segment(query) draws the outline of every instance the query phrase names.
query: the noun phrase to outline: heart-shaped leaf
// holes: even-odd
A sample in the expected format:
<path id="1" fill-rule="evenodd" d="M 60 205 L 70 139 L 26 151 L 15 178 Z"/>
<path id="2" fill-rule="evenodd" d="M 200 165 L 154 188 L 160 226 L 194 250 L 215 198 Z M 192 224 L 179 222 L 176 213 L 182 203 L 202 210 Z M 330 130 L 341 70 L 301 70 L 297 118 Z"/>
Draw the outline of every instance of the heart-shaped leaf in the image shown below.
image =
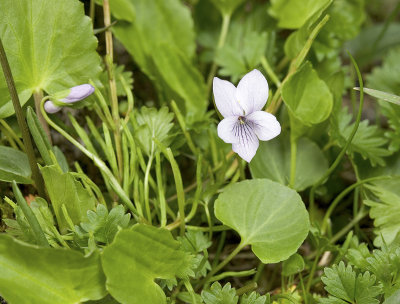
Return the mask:
<path id="1" fill-rule="evenodd" d="M 307 126 L 320 123 L 328 118 L 332 110 L 333 104 L 333 97 L 327 85 L 318 75 L 309 62 L 306 62 L 303 66 L 284 83 L 282 87 L 282 98 L 292 114 L 300 121 Z"/>
<path id="2" fill-rule="evenodd" d="M 30 245 L 24 243 L 13 239 L 8 235 L 0 234 L 0 292 L 4 299 L 10 303 L 27 304 L 34 303 L 49 304 L 60 303 L 71 304 L 100 299 L 105 296 L 105 278 L 101 268 L 99 255 L 95 253 L 87 257 L 77 251 L 61 249 L 42 248 Z"/>
<path id="3" fill-rule="evenodd" d="M 180 243 L 174 240 L 170 232 L 164 229 L 160 229 L 152 226 L 137 224 L 130 229 L 120 231 L 111 245 L 105 248 L 102 257 L 103 268 L 107 278 L 106 286 L 111 295 L 117 300 L 123 303 L 132 304 L 141 304 L 145 303 L 160 304 L 166 303 L 166 297 L 160 286 L 153 281 L 157 278 L 166 279 L 172 279 L 176 277 L 184 277 L 192 273 L 191 269 L 192 263 L 192 256 L 180 249 Z"/>
<path id="4" fill-rule="evenodd" d="M 0 34 L 16 84 L 21 104 L 25 104 L 34 91 L 43 90 L 50 94 L 83 83 L 87 83 L 90 78 L 94 79 L 100 71 L 100 58 L 96 52 L 97 40 L 93 34 L 91 19 L 84 15 L 83 3 L 77 0 L 60 0 L 56 1 L 46 0 L 1 0 L 0 5 Z M 12 115 L 14 111 L 10 99 L 3 73 L 0 73 L 0 117 L 6 117 Z"/>
<path id="5" fill-rule="evenodd" d="M 215 215 L 221 222 L 238 232 L 241 237 L 242 245 L 252 245 L 252 250 L 263 263 L 275 263 L 286 259 L 290 256 L 295 253 L 308 234 L 309 228 L 309 218 L 308 213 L 301 199 L 297 192 L 285 186 L 267 179 L 256 179 L 244 181 L 228 186 L 219 196 L 215 203 Z"/>
<path id="6" fill-rule="evenodd" d="M 267 178 L 280 183 L 284 185 L 288 184 L 290 176 L 290 144 L 288 136 L 280 136 L 268 142 L 260 142 L 260 146 L 254 158 L 250 164 L 250 167 L 253 178 Z M 293 188 L 298 191 L 302 191 L 317 182 L 324 174 L 328 168 L 328 163 L 324 155 L 317 144 L 305 137 L 299 139 L 297 143 L 296 168 L 295 180 Z"/>

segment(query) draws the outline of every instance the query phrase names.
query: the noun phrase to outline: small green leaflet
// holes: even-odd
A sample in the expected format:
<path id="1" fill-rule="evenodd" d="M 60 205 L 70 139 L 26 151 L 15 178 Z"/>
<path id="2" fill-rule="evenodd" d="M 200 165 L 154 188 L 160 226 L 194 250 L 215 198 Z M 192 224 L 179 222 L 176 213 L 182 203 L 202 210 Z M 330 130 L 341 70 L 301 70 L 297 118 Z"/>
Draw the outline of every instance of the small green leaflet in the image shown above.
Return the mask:
<path id="1" fill-rule="evenodd" d="M 201 296 L 205 304 L 237 304 L 238 302 L 238 297 L 236 294 L 236 289 L 232 288 L 230 283 L 225 284 L 223 288 L 219 282 L 214 282 L 209 290 L 204 290 L 202 291 Z"/>

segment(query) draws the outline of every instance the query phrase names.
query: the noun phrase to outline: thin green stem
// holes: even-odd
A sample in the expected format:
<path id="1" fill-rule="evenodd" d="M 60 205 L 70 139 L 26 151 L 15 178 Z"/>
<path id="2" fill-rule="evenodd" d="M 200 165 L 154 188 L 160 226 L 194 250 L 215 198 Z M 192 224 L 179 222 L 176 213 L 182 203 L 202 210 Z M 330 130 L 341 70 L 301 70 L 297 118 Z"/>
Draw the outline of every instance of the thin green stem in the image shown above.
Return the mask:
<path id="1" fill-rule="evenodd" d="M 20 150 L 25 151 L 25 147 L 19 137 L 14 131 L 7 123 L 4 119 L 0 119 L 0 123 L 9 134 L 13 140 L 17 143 Z"/>
<path id="2" fill-rule="evenodd" d="M 230 23 L 231 18 L 231 14 L 227 14 L 223 16 L 223 17 L 221 30 L 217 46 L 215 50 L 214 59 L 213 63 L 210 70 L 209 74 L 207 78 L 207 96 L 209 96 L 211 90 L 212 84 L 212 82 L 217 70 L 217 65 L 215 61 L 215 57 L 219 50 L 224 46 L 226 39 Z"/>
<path id="3" fill-rule="evenodd" d="M 194 290 L 188 279 L 184 279 L 184 284 L 190 295 L 191 295 L 192 301 L 191 303 L 196 304 L 197 304 L 196 295 Z"/>
<path id="4" fill-rule="evenodd" d="M 33 93 L 33 94 L 35 105 L 35 111 L 37 115 L 37 117 L 41 125 L 47 136 L 50 143 L 51 144 L 52 143 L 50 131 L 49 127 L 46 121 L 43 117 L 40 110 L 40 103 L 43 98 L 43 92 L 40 90 Z"/>
<path id="5" fill-rule="evenodd" d="M 297 138 L 294 133 L 293 129 L 293 125 L 291 128 L 292 128 L 290 135 L 290 153 L 291 157 L 290 168 L 290 179 L 289 186 L 290 188 L 294 188 L 295 182 L 296 172 L 296 168 L 297 148 Z"/>
<path id="6" fill-rule="evenodd" d="M 322 252 L 318 251 L 311 268 L 309 276 L 306 287 L 306 293 L 307 295 L 310 291 L 314 275 L 314 273 L 315 273 L 319 258 Z"/>
<path id="7" fill-rule="evenodd" d="M 351 133 L 344 146 L 334 162 L 320 179 L 320 180 L 311 187 L 309 198 L 310 210 L 314 210 L 315 198 L 315 192 L 317 188 L 325 182 L 325 181 L 332 173 L 340 163 L 352 141 L 358 129 L 359 123 L 360 125 L 362 111 L 364 102 L 363 83 L 362 77 L 360 71 L 356 62 L 349 52 L 350 58 L 356 70 L 359 82 L 360 88 L 360 100 L 359 107 L 355 123 Z"/>
<path id="8" fill-rule="evenodd" d="M 212 276 L 219 271 L 224 267 L 246 246 L 246 244 L 242 242 L 241 241 L 237 247 L 236 247 L 234 251 L 233 251 L 221 262 L 207 274 L 207 276 L 200 281 L 196 288 L 196 290 L 197 290 L 206 283 L 207 283 Z"/>
<path id="9" fill-rule="evenodd" d="M 165 227 L 167 223 L 166 205 L 166 201 L 163 182 L 161 170 L 161 163 L 160 154 L 158 151 L 156 154 L 156 176 L 158 189 L 158 193 L 160 208 L 161 219 L 160 221 L 161 227 Z"/>
<path id="10" fill-rule="evenodd" d="M 209 283 L 216 281 L 219 281 L 224 279 L 228 277 L 247 277 L 252 275 L 256 273 L 256 269 L 250 269 L 252 270 L 238 271 L 230 271 L 224 272 L 218 275 L 212 277 L 208 280 L 208 284 Z"/>
<path id="11" fill-rule="evenodd" d="M 281 85 L 281 83 L 278 77 L 273 70 L 270 65 L 266 57 L 267 56 L 262 56 L 261 59 L 261 64 L 268 75 L 273 82 L 275 83 L 276 87 L 280 87 Z"/>
<path id="12" fill-rule="evenodd" d="M 112 32 L 110 28 L 111 22 L 111 15 L 110 11 L 109 0 L 103 0 L 104 23 L 105 27 L 108 27 L 105 33 L 106 49 L 106 53 L 105 60 L 106 66 L 108 73 L 110 93 L 111 107 L 113 120 L 115 125 L 114 134 L 115 145 L 118 165 L 119 174 L 118 179 L 121 180 L 123 173 L 123 158 L 121 142 L 120 125 L 120 119 L 118 101 L 117 91 L 115 77 L 114 73 L 113 54 L 113 45 Z"/>
<path id="13" fill-rule="evenodd" d="M 346 195 L 356 188 L 363 184 L 375 181 L 388 179 L 392 179 L 394 177 L 392 176 L 377 176 L 379 177 L 374 177 L 363 180 L 361 180 L 351 185 L 342 191 L 335 199 L 329 207 L 327 211 L 324 216 L 321 227 L 321 231 L 323 235 L 324 234 L 330 217 L 333 211 Z"/>
<path id="14" fill-rule="evenodd" d="M 147 216 L 147 219 L 151 225 L 152 221 L 150 206 L 149 197 L 149 178 L 154 156 L 154 141 L 152 141 L 151 153 L 150 154 L 146 168 L 144 179 L 144 190 L 145 208 Z"/>
<path id="15" fill-rule="evenodd" d="M 238 289 L 237 288 L 236 295 L 238 295 L 239 296 L 246 293 L 256 290 L 258 288 L 258 284 L 256 282 L 252 282 L 248 284 Z"/>
<path id="16" fill-rule="evenodd" d="M 339 231 L 331 238 L 329 243 L 332 244 L 334 244 L 343 236 L 355 225 L 361 220 L 368 214 L 368 211 L 364 211 L 362 210 L 356 215 L 358 216 L 354 217 L 352 221 L 351 221 L 344 227 Z"/>
<path id="17" fill-rule="evenodd" d="M 40 174 L 37 164 L 32 142 L 27 124 L 23 113 L 14 81 L 4 48 L 0 37 L 0 61 L 13 104 L 19 126 L 21 131 L 26 153 L 28 157 L 33 179 L 35 183 L 38 192 L 41 197 L 46 197 L 43 178 Z"/>
<path id="18" fill-rule="evenodd" d="M 133 214 L 137 216 L 138 212 L 132 202 L 126 194 L 110 170 L 102 160 L 95 155 L 89 151 L 61 128 L 50 119 L 44 109 L 44 103 L 47 99 L 47 96 L 42 100 L 40 108 L 44 117 L 50 126 L 51 126 L 68 140 L 88 157 L 93 160 L 94 164 L 108 177 L 108 181 L 115 192 L 120 197 L 122 201 L 126 206 Z"/>
<path id="19" fill-rule="evenodd" d="M 28 205 L 17 185 L 17 184 L 14 180 L 12 183 L 12 187 L 15 197 L 27 220 L 32 230 L 37 242 L 40 246 L 47 247 L 49 247 L 49 244 L 41 227 L 37 219 L 32 210 Z"/>

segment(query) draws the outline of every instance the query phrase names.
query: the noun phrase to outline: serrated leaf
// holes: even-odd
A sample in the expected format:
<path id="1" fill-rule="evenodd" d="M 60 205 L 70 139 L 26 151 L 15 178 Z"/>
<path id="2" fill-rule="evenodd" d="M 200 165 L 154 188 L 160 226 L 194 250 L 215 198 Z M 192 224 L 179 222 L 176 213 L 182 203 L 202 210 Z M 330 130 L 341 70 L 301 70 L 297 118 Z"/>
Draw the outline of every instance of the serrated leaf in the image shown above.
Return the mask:
<path id="1" fill-rule="evenodd" d="M 27 155 L 25 153 L 10 147 L 0 146 L 0 181 L 11 182 L 14 180 L 18 183 L 27 184 L 32 183 L 31 176 L 31 171 Z"/>
<path id="2" fill-rule="evenodd" d="M 309 228 L 309 220 L 308 213 L 301 199 L 297 192 L 285 186 L 267 179 L 252 179 L 233 184 L 225 188 L 215 202 L 215 216 L 223 223 L 238 232 L 241 237 L 241 245 L 252 245 L 252 250 L 263 263 L 275 263 L 287 259 L 291 254 L 295 253 L 308 234 Z"/>
<path id="3" fill-rule="evenodd" d="M 290 176 L 290 147 L 289 136 L 282 135 L 268 142 L 260 142 L 260 146 L 254 158 L 250 164 L 251 173 L 253 178 L 268 178 L 284 185 L 288 185 Z M 296 170 L 295 180 L 293 188 L 298 191 L 302 191 L 314 184 L 323 176 L 328 168 L 328 163 L 324 155 L 318 146 L 306 137 L 299 139 L 297 143 Z"/>
<path id="4" fill-rule="evenodd" d="M 236 294 L 236 289 L 232 288 L 230 283 L 225 284 L 223 288 L 219 282 L 214 282 L 211 286 L 209 290 L 203 290 L 201 294 L 201 296 L 205 304 L 237 304 L 238 302 L 238 297 Z"/>
<path id="5" fill-rule="evenodd" d="M 320 123 L 327 119 L 332 111 L 333 103 L 333 97 L 328 87 L 324 81 L 320 79 L 316 71 L 312 68 L 311 63 L 307 62 L 282 85 L 282 97 L 285 103 L 294 117 L 301 121 L 304 124 L 308 126 Z"/>
<path id="6" fill-rule="evenodd" d="M 367 199 L 369 200 L 364 200 L 364 204 L 370 207 L 370 216 L 374 221 L 374 225 L 375 227 L 374 232 L 377 236 L 374 241 L 374 244 L 379 247 L 383 245 L 381 237 L 382 236 L 386 244 L 391 244 L 400 232 L 400 225 L 399 221 L 400 213 L 400 196 L 396 193 L 382 186 L 367 185 L 368 189 L 376 196 L 377 200 Z"/>
<path id="7" fill-rule="evenodd" d="M 69 227 L 62 211 L 63 204 L 64 205 L 73 224 L 79 224 L 86 219 L 86 214 L 88 210 L 94 210 L 96 200 L 90 192 L 84 188 L 82 184 L 78 181 L 69 173 L 64 173 L 55 165 L 42 167 L 40 168 L 56 217 L 59 227 L 62 232 L 66 232 Z"/>
<path id="8" fill-rule="evenodd" d="M 376 278 L 368 272 L 357 275 L 350 265 L 346 267 L 344 263 L 340 261 L 339 265 L 333 265 L 333 267 L 324 269 L 324 276 L 321 278 L 325 285 L 325 289 L 332 295 L 327 299 L 321 299 L 319 303 L 341 303 L 340 300 L 344 301 L 344 303 L 371 304 L 378 304 L 379 300 L 375 297 L 381 292 L 379 287 L 375 285 Z M 340 302 L 335 302 L 337 298 Z"/>
<path id="9" fill-rule="evenodd" d="M 160 304 L 166 303 L 166 298 L 162 289 L 153 281 L 157 278 L 164 279 L 172 279 L 176 277 L 183 278 L 194 274 L 191 269 L 193 257 L 187 253 L 180 249 L 180 243 L 174 240 L 170 232 L 166 230 L 146 225 L 138 224 L 129 229 L 120 231 L 115 238 L 113 243 L 105 248 L 102 255 L 102 261 L 104 272 L 107 278 L 106 286 L 111 295 L 118 301 L 129 304 L 141 304 L 145 303 Z"/>
<path id="10" fill-rule="evenodd" d="M 194 254 L 202 251 L 210 247 L 212 244 L 208 237 L 206 237 L 204 233 L 200 231 L 190 230 L 186 232 L 184 237 L 178 237 L 178 239 L 181 243 L 182 249 L 183 249 L 188 252 L 190 252 Z"/>
<path id="11" fill-rule="evenodd" d="M 135 136 L 138 140 L 147 155 L 150 155 L 152 150 L 152 145 L 157 150 L 157 146 L 153 143 L 153 138 L 155 138 L 162 143 L 168 146 L 170 142 L 169 133 L 173 126 L 171 122 L 175 116 L 169 112 L 167 107 L 163 107 L 158 110 L 156 108 L 152 108 L 142 107 L 140 111 L 136 115 L 137 120 L 139 127 L 137 131 L 135 132 Z"/>
<path id="12" fill-rule="evenodd" d="M 56 249 L 44 248 L 33 246 L 14 240 L 9 236 L 2 234 L 0 236 L 0 293 L 10 304 L 14 303 L 23 304 L 37 303 L 50 304 L 58 303 L 73 304 L 102 298 L 106 295 L 105 286 L 105 278 L 101 268 L 99 256 L 96 252 L 87 257 L 76 251 L 63 249 Z"/>
<path id="13" fill-rule="evenodd" d="M 77 0 L 60 0 L 56 1 L 44 0 L 2 0 L 0 4 L 0 33 L 19 94 L 21 105 L 25 104 L 34 91 L 43 90 L 50 94 L 63 90 L 82 83 L 87 83 L 89 79 L 95 79 L 100 71 L 100 58 L 96 52 L 97 40 L 93 34 L 91 19 L 84 15 L 83 3 Z M 6 84 L 2 73 L 0 73 L 0 117 L 6 117 L 12 115 L 14 111 Z"/>
<path id="14" fill-rule="evenodd" d="M 268 295 L 268 299 L 266 295 L 264 295 L 262 296 L 256 292 L 254 292 L 254 291 L 249 294 L 244 294 L 240 299 L 240 304 L 270 304 L 269 296 Z"/>
<path id="15" fill-rule="evenodd" d="M 355 153 L 359 153 L 365 159 L 369 159 L 369 160 L 373 166 L 378 165 L 385 166 L 385 162 L 383 158 L 392 154 L 385 146 L 388 141 L 383 135 L 383 133 L 377 125 L 370 125 L 368 121 L 366 120 L 360 122 L 358 129 L 347 151 L 352 154 Z M 336 139 L 337 143 L 340 147 L 344 146 L 354 127 L 354 123 L 351 123 L 352 115 L 348 113 L 347 109 L 343 108 L 339 113 L 333 117 L 332 132 L 332 137 Z"/>
<path id="16" fill-rule="evenodd" d="M 311 16 L 327 3 L 330 1 L 328 0 L 305 0 L 301 1 L 295 0 L 272 0 L 270 10 L 269 8 L 269 13 L 278 20 L 278 27 L 283 28 L 292 29 L 296 29 L 301 27 L 307 20 Z"/>
<path id="17" fill-rule="evenodd" d="M 87 219 L 78 226 L 76 226 L 76 231 L 78 238 L 87 240 L 88 236 L 93 236 L 95 241 L 105 244 L 110 244 L 113 240 L 119 229 L 128 228 L 131 216 L 128 212 L 126 215 L 123 205 L 120 205 L 113 207 L 109 213 L 107 209 L 104 205 L 98 204 L 96 210 L 97 211 L 87 210 Z"/>

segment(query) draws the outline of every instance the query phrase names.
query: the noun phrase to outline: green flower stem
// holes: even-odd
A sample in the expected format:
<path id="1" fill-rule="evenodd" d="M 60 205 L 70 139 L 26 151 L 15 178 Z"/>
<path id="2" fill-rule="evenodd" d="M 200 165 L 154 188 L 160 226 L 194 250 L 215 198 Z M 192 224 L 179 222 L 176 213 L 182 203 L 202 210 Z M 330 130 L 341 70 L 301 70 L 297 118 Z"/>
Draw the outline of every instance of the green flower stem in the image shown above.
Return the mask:
<path id="1" fill-rule="evenodd" d="M 192 302 L 190 303 L 197 304 L 196 295 L 194 290 L 191 284 L 190 283 L 190 282 L 187 278 L 183 280 L 185 286 L 191 296 L 192 300 Z"/>
<path id="2" fill-rule="evenodd" d="M 287 81 L 291 75 L 295 73 L 300 66 L 304 61 L 315 39 L 322 28 L 326 24 L 329 19 L 329 15 L 326 15 L 318 24 L 313 30 L 307 40 L 299 54 L 292 60 L 288 73 L 282 82 L 281 86 L 278 87 L 269 105 L 266 110 L 267 112 L 275 114 L 279 108 L 282 101 L 281 96 L 282 89 L 282 85 Z"/>
<path id="3" fill-rule="evenodd" d="M 238 289 L 237 288 L 236 295 L 238 295 L 239 296 L 246 293 L 251 292 L 257 289 L 258 288 L 258 284 L 256 282 L 252 282 L 248 284 Z"/>
<path id="4" fill-rule="evenodd" d="M 51 144 L 52 143 L 50 131 L 49 127 L 46 121 L 43 117 L 40 110 L 40 103 L 43 98 L 43 93 L 40 89 L 39 91 L 35 91 L 33 94 L 35 105 L 35 111 L 37 115 L 37 117 L 41 125 L 47 136 L 50 143 Z"/>
<path id="5" fill-rule="evenodd" d="M 215 50 L 214 59 L 213 63 L 208 76 L 207 79 L 207 96 L 209 95 L 211 90 L 212 84 L 212 82 L 217 70 L 217 65 L 215 62 L 215 57 L 219 50 L 224 46 L 226 39 L 231 19 L 231 13 L 223 16 L 222 25 L 220 34 L 217 46 Z M 215 102 L 214 100 L 214 105 L 216 109 L 216 107 Z"/>
<path id="6" fill-rule="evenodd" d="M 16 142 L 16 144 L 18 144 L 19 149 L 25 152 L 25 147 L 19 137 L 10 126 L 9 126 L 5 120 L 1 119 L 0 118 L 0 123 L 3 127 L 5 131 L 9 133 L 10 138 Z"/>
<path id="7" fill-rule="evenodd" d="M 309 207 L 311 211 L 314 209 L 315 199 L 315 192 L 317 188 L 325 182 L 325 181 L 332 173 L 340 163 L 356 133 L 361 120 L 361 116 L 364 102 L 363 83 L 362 77 L 360 71 L 356 62 L 350 53 L 349 54 L 350 58 L 356 70 L 359 82 L 360 88 L 360 100 L 359 107 L 354 126 L 352 131 L 344 146 L 332 165 L 330 167 L 321 178 L 318 182 L 313 185 L 310 191 L 309 200 Z"/>
<path id="8" fill-rule="evenodd" d="M 88 157 L 93 160 L 94 164 L 101 170 L 108 179 L 110 185 L 115 192 L 121 199 L 128 209 L 136 216 L 138 216 L 138 212 L 132 202 L 123 190 L 118 182 L 110 170 L 102 160 L 92 153 L 90 152 L 72 137 L 50 119 L 44 109 L 44 103 L 48 97 L 42 99 L 40 107 L 43 116 L 46 120 L 50 126 L 51 126 L 68 140 Z"/>
<path id="9" fill-rule="evenodd" d="M 293 120 L 291 118 L 291 123 L 290 142 L 290 152 L 291 156 L 290 169 L 290 179 L 289 186 L 290 188 L 294 188 L 295 183 L 296 169 L 297 146 L 297 136 L 295 136 L 293 129 L 294 127 L 292 123 Z"/>
<path id="10" fill-rule="evenodd" d="M 120 125 L 120 119 L 118 101 L 116 84 L 114 72 L 113 59 L 113 46 L 112 33 L 110 28 L 111 24 L 111 16 L 110 11 L 109 0 L 103 0 L 104 23 L 105 27 L 108 27 L 105 33 L 106 49 L 106 53 L 105 60 L 106 66 L 108 73 L 110 93 L 112 115 L 115 126 L 114 132 L 114 136 L 116 151 L 119 173 L 118 180 L 122 180 L 123 170 L 123 158 L 121 142 Z"/>
<path id="11" fill-rule="evenodd" d="M 361 180 L 351 185 L 342 191 L 335 199 L 330 205 L 327 211 L 324 216 L 321 227 L 321 234 L 325 234 L 329 219 L 333 211 L 346 195 L 356 188 L 363 184 L 375 181 L 388 179 L 392 179 L 394 177 L 392 176 L 377 176 L 379 177 L 374 177 L 363 180 Z"/>
<path id="12" fill-rule="evenodd" d="M 156 175 L 158 190 L 159 201 L 160 207 L 161 220 L 160 221 L 161 227 L 165 227 L 167 223 L 166 205 L 166 201 L 163 182 L 161 168 L 161 161 L 160 154 L 158 151 L 156 154 Z"/>
<path id="13" fill-rule="evenodd" d="M 208 227 L 202 227 L 196 226 L 186 225 L 186 229 L 189 230 L 201 231 L 206 232 L 210 230 L 210 228 Z M 218 225 L 220 226 L 213 226 L 212 229 L 214 232 L 223 231 L 231 230 L 231 228 L 227 226 L 223 225 Z"/>
<path id="14" fill-rule="evenodd" d="M 321 255 L 321 253 L 322 249 L 319 249 L 314 259 L 310 272 L 308 280 L 306 286 L 306 293 L 307 295 L 310 291 L 314 275 L 314 274 L 316 270 L 319 258 Z"/>
<path id="15" fill-rule="evenodd" d="M 344 227 L 339 231 L 331 238 L 329 242 L 330 244 L 334 244 L 343 236 L 354 226 L 368 214 L 368 211 L 361 210 L 357 215 L 358 216 L 354 217 L 352 221 L 351 221 Z"/>
<path id="16" fill-rule="evenodd" d="M 209 283 L 216 281 L 222 280 L 228 277 L 247 277 L 252 275 L 256 273 L 256 269 L 252 269 L 250 270 L 241 271 L 237 272 L 233 271 L 224 272 L 218 275 L 212 277 L 208 280 L 208 284 Z M 253 284 L 255 283 L 250 283 Z M 255 284 L 257 285 L 256 282 Z"/>
<path id="17" fill-rule="evenodd" d="M 171 106 L 175 114 L 179 124 L 186 139 L 189 147 L 195 156 L 196 155 L 198 154 L 198 151 L 194 144 L 190 134 L 187 130 L 185 121 L 181 113 L 174 100 L 171 101 Z"/>
<path id="18" fill-rule="evenodd" d="M 12 74 L 1 39 L 0 40 L 0 62 L 2 67 L 6 82 L 8 87 L 19 126 L 22 134 L 23 141 L 28 158 L 32 174 L 33 179 L 38 192 L 39 196 L 46 197 L 43 178 L 40 174 L 37 164 L 31 139 L 29 131 L 21 106 L 17 92 Z"/>
<path id="19" fill-rule="evenodd" d="M 37 242 L 40 246 L 46 247 L 50 247 L 48 242 L 42 229 L 37 219 L 32 210 L 28 205 L 17 185 L 15 181 L 13 181 L 12 184 L 12 188 L 16 199 L 18 204 L 22 210 L 33 232 Z"/>
<path id="20" fill-rule="evenodd" d="M 257 271 L 254 277 L 253 277 L 252 281 L 256 283 L 258 282 L 260 278 L 262 273 L 263 273 L 265 266 L 265 264 L 261 262 L 259 262 L 259 265 L 257 267 Z"/>
<path id="21" fill-rule="evenodd" d="M 166 148 L 162 143 L 154 139 L 156 143 L 159 147 L 170 163 L 172 168 L 177 194 L 179 217 L 180 235 L 183 236 L 185 232 L 185 196 L 182 179 L 179 167 L 176 161 L 170 148 Z"/>
<path id="22" fill-rule="evenodd" d="M 208 273 L 206 277 L 202 279 L 196 287 L 196 291 L 197 290 L 204 285 L 204 284 L 209 282 L 209 281 L 213 276 L 213 275 L 219 271 L 224 267 L 246 246 L 246 244 L 242 242 L 241 241 L 237 247 L 236 247 L 234 251 L 233 251 L 221 262 L 214 268 Z"/>
<path id="23" fill-rule="evenodd" d="M 281 85 L 281 83 L 279 79 L 271 67 L 266 57 L 267 56 L 262 56 L 261 59 L 261 64 L 266 72 L 270 78 L 274 83 L 277 86 L 275 87 L 280 87 Z"/>
<path id="24" fill-rule="evenodd" d="M 145 208 L 147 216 L 147 219 L 151 225 L 152 219 L 150 207 L 149 196 L 149 180 L 150 172 L 152 165 L 152 164 L 154 157 L 155 146 L 154 141 L 152 141 L 151 150 L 147 165 L 146 166 L 145 174 L 144 179 L 144 192 Z"/>

